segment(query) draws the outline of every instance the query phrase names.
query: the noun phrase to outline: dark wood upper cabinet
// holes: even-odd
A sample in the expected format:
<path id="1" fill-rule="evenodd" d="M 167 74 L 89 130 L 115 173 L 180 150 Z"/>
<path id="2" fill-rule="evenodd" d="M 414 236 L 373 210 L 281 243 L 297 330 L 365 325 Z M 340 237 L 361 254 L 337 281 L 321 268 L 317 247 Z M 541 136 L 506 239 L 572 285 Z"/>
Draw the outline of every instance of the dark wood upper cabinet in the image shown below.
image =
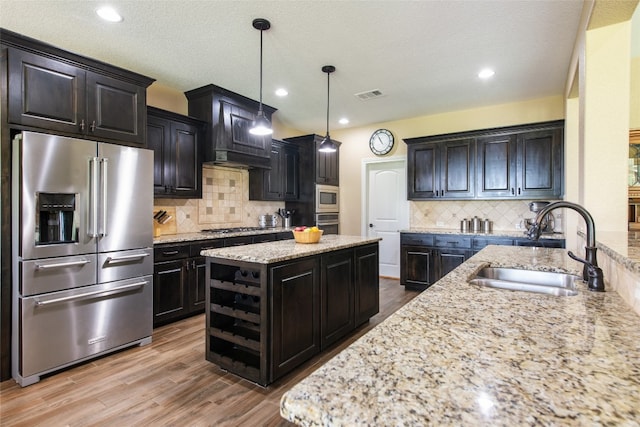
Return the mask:
<path id="1" fill-rule="evenodd" d="M 324 138 L 323 136 L 312 134 L 287 138 L 283 141 L 294 143 L 300 146 L 302 159 L 309 167 L 304 167 L 301 171 L 301 180 L 312 187 L 316 184 L 330 185 L 339 186 L 339 152 L 340 142 L 333 140 L 338 147 L 338 150 L 332 153 L 319 152 L 318 148 Z"/>
<path id="2" fill-rule="evenodd" d="M 300 179 L 299 148 L 297 145 L 275 140 L 272 140 L 271 148 L 270 169 L 261 169 L 255 168 L 249 170 L 249 200 L 255 200 L 293 201 L 298 200 L 299 195 Z"/>
<path id="3" fill-rule="evenodd" d="M 511 198 L 534 199 L 556 199 L 562 197 L 563 179 L 563 120 L 533 124 L 418 138 L 406 139 L 408 164 L 408 198 L 412 200 L 443 199 L 506 199 Z"/>
<path id="4" fill-rule="evenodd" d="M 411 144 L 408 148 L 409 172 L 408 191 L 410 199 L 453 198 L 473 198 L 475 194 L 475 140 L 466 138 L 457 140 Z"/>
<path id="5" fill-rule="evenodd" d="M 206 123 L 196 119 L 148 106 L 147 131 L 147 146 L 154 151 L 154 197 L 187 198 L 202 198 L 202 137 Z"/>
<path id="6" fill-rule="evenodd" d="M 256 136 L 249 133 L 250 126 L 257 114 L 259 107 L 258 102 L 223 88 L 213 85 L 208 85 L 184 93 L 188 100 L 188 112 L 190 116 L 206 121 L 208 125 L 205 136 L 204 157 L 204 162 L 219 164 L 231 164 L 251 167 L 264 168 L 270 168 L 271 146 L 271 135 L 263 136 Z M 263 104 L 263 110 L 268 120 L 277 109 Z"/>
<path id="7" fill-rule="evenodd" d="M 152 83 L 152 79 L 64 51 L 35 40 L 2 29 L 2 44 L 8 47 L 8 119 L 10 124 L 39 128 L 69 136 L 92 138 L 128 145 L 144 146 L 146 127 L 146 88 Z"/>

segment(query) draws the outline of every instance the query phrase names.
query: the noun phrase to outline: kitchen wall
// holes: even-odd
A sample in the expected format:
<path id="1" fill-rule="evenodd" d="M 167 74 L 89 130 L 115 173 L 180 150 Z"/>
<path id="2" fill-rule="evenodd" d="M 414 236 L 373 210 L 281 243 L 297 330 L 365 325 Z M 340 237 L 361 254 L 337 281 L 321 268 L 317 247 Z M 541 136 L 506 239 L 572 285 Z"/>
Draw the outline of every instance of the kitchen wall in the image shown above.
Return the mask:
<path id="1" fill-rule="evenodd" d="M 338 128 L 331 130 L 332 137 L 343 143 L 340 150 L 340 181 L 350 185 L 341 185 L 341 231 L 346 234 L 360 235 L 362 217 L 361 206 L 361 197 L 363 185 L 361 181 L 361 166 L 363 159 L 370 159 L 375 157 L 369 149 L 368 143 L 371 133 L 379 128 L 386 128 L 392 131 L 397 141 L 389 156 L 406 156 L 406 145 L 402 139 L 422 136 L 496 127 L 563 119 L 564 115 L 562 96 L 541 98 L 523 102 L 481 107 L 472 109 L 375 124 L 365 127 L 342 130 Z M 524 217 L 528 217 L 528 206 L 523 202 L 501 201 L 486 202 L 477 201 L 444 202 L 443 201 L 412 203 L 410 207 L 411 227 L 436 225 L 439 220 L 450 226 L 456 227 L 455 222 L 474 211 L 485 211 L 497 219 L 499 228 L 515 230 L 515 222 Z M 424 217 L 424 209 L 430 210 L 429 206 L 443 206 L 441 213 Z"/>
<path id="2" fill-rule="evenodd" d="M 248 170 L 235 168 L 204 165 L 203 170 L 203 199 L 154 199 L 154 210 L 162 209 L 171 211 L 175 210 L 174 227 L 169 223 L 161 229 L 163 234 L 198 232 L 203 229 L 252 226 L 259 226 L 259 216 L 263 214 L 273 214 L 280 208 L 284 208 L 284 202 L 274 202 L 250 201 L 248 191 Z"/>
<path id="3" fill-rule="evenodd" d="M 496 200 L 488 200 L 478 201 L 470 200 L 468 201 L 416 201 L 410 202 L 410 226 L 416 228 L 440 228 L 459 229 L 461 219 L 469 219 L 475 216 L 492 221 L 492 227 L 494 231 L 501 231 L 526 230 L 522 220 L 534 218 L 535 214 L 529 210 L 529 200 L 500 201 Z M 556 232 L 563 232 L 561 213 L 555 217 L 554 228 Z"/>
<path id="4" fill-rule="evenodd" d="M 249 174 L 247 169 L 233 168 L 209 165 L 204 165 L 203 170 L 203 199 L 154 199 L 154 211 L 162 209 L 175 213 L 175 217 L 161 228 L 161 234 L 167 234 L 197 232 L 203 229 L 212 228 L 241 227 L 258 226 L 259 216 L 263 214 L 273 214 L 280 208 L 284 208 L 284 202 L 274 202 L 250 201 L 248 191 Z M 147 104 L 152 106 L 184 115 L 188 115 L 188 104 L 186 98 L 182 92 L 155 82 L 147 89 Z M 274 116 L 274 138 L 279 139 L 304 134 L 281 123 Z"/>

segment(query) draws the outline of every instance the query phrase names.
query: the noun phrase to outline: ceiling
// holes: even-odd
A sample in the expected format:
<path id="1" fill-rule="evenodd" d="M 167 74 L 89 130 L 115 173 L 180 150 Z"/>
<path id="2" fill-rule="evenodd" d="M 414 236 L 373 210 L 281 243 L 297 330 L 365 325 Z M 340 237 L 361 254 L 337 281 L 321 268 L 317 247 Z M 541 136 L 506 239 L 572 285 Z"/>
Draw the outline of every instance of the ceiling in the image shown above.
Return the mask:
<path id="1" fill-rule="evenodd" d="M 252 27 L 252 19 L 259 17 L 268 19 L 272 26 L 264 35 L 264 102 L 276 108 L 279 122 L 304 132 L 323 133 L 326 125 L 327 75 L 321 71 L 322 65 L 333 64 L 337 71 L 331 75 L 331 128 L 351 127 L 470 108 L 563 94 L 583 4 L 581 0 L 556 0 L 370 1 L 150 0 L 113 0 L 108 2 L 124 16 L 124 21 L 117 24 L 99 21 L 94 10 L 106 1 L 75 0 L 0 0 L 0 26 L 68 50 L 155 78 L 160 84 L 184 91 L 212 83 L 257 100 L 259 96 L 259 58 L 260 32 Z M 384 96 L 363 101 L 354 94 L 378 89 Z M 486 82 L 476 75 L 484 67 L 495 68 L 495 76 Z M 274 90 L 283 86 L 290 92 L 286 98 L 276 97 Z M 349 125 L 338 125 L 337 119 L 349 117 Z"/>

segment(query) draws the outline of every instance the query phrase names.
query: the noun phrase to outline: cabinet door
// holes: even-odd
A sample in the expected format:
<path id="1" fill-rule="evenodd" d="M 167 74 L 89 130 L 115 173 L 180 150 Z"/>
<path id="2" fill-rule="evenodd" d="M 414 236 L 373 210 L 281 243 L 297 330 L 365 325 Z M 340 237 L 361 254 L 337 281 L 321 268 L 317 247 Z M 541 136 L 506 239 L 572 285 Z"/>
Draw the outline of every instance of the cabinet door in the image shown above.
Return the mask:
<path id="1" fill-rule="evenodd" d="M 86 84 L 87 102 L 87 113 L 86 117 L 87 135 L 126 142 L 145 147 L 146 117 L 146 89 L 136 85 L 92 72 L 87 72 Z"/>
<path id="2" fill-rule="evenodd" d="M 271 382 L 294 368 L 320 351 L 320 278 L 317 258 L 310 258 L 274 267 L 270 271 L 270 280 L 272 288 L 271 313 Z"/>
<path id="3" fill-rule="evenodd" d="M 147 120 L 147 147 L 154 151 L 154 195 L 157 196 L 171 195 L 173 186 L 173 177 L 175 174 L 172 150 L 170 139 L 170 121 L 156 117 L 149 116 Z"/>
<path id="4" fill-rule="evenodd" d="M 206 296 L 205 294 L 206 286 L 206 257 L 198 256 L 190 259 L 190 270 L 188 292 L 189 296 L 188 301 L 189 301 L 188 308 L 189 313 L 204 312 Z"/>
<path id="5" fill-rule="evenodd" d="M 463 263 L 471 255 L 471 251 L 459 249 L 438 249 L 437 251 L 438 275 L 436 280 L 438 280 L 450 272 Z"/>
<path id="6" fill-rule="evenodd" d="M 473 198 L 475 194 L 475 142 L 473 139 L 462 139 L 464 140 L 449 141 L 442 143 L 441 152 L 441 159 L 440 190 L 439 197 L 450 198 Z"/>
<path id="7" fill-rule="evenodd" d="M 282 172 L 283 180 L 282 184 L 283 198 L 287 201 L 295 201 L 299 199 L 300 187 L 300 179 L 299 164 L 300 158 L 298 146 L 285 145 L 281 156 L 283 170 Z"/>
<path id="8" fill-rule="evenodd" d="M 517 175 L 518 185 L 516 191 L 516 196 L 529 197 L 539 197 L 557 198 L 562 195 L 562 129 L 550 129 L 546 130 L 528 132 L 519 134 L 517 140 Z"/>
<path id="9" fill-rule="evenodd" d="M 283 184 L 282 164 L 283 148 L 282 144 L 272 142 L 270 159 L 271 169 L 262 171 L 263 181 L 263 191 L 262 200 L 283 200 Z"/>
<path id="10" fill-rule="evenodd" d="M 415 289 L 422 290 L 434 283 L 437 279 L 435 258 L 435 249 L 422 246 L 401 245 L 401 283 L 408 289 Z"/>
<path id="11" fill-rule="evenodd" d="M 355 326 L 358 326 L 379 312 L 379 257 L 378 244 L 357 248 L 355 252 L 355 265 L 356 271 L 355 276 Z"/>
<path id="12" fill-rule="evenodd" d="M 347 334 L 354 329 L 354 269 L 353 250 L 345 250 L 321 256 L 321 312 L 320 317 L 321 349 L 325 348 Z"/>
<path id="13" fill-rule="evenodd" d="M 430 143 L 428 144 L 422 144 L 410 145 L 408 148 L 408 199 L 412 200 L 429 199 L 438 197 L 440 189 L 440 151 L 438 143 Z"/>
<path id="14" fill-rule="evenodd" d="M 185 314 L 186 310 L 186 289 L 187 277 L 186 260 L 179 260 L 154 264 L 153 302 L 154 326 L 158 325 Z"/>
<path id="15" fill-rule="evenodd" d="M 8 120 L 12 123 L 69 133 L 82 134 L 81 126 L 85 117 L 85 71 L 74 66 L 58 61 L 22 51 L 17 49 L 8 48 Z"/>
<path id="16" fill-rule="evenodd" d="M 502 135 L 477 138 L 477 194 L 480 198 L 503 197 L 510 197 L 516 195 L 516 135 L 513 134 L 509 135 Z"/>
<path id="17" fill-rule="evenodd" d="M 170 144 L 172 148 L 173 159 L 174 183 L 174 195 L 181 197 L 202 198 L 202 170 L 200 152 L 199 129 L 195 126 L 175 121 L 171 123 L 171 137 Z"/>

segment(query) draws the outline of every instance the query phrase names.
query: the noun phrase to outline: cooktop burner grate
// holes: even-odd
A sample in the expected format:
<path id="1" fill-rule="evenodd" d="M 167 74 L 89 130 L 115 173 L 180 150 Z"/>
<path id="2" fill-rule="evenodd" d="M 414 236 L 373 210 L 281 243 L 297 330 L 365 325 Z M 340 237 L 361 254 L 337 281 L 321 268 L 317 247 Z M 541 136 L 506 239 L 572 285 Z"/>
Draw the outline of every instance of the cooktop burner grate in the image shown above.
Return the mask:
<path id="1" fill-rule="evenodd" d="M 233 228 L 227 228 L 209 229 L 205 229 L 201 230 L 201 232 L 210 233 L 223 233 L 221 234 L 230 233 L 240 232 L 253 231 L 263 230 L 266 228 L 258 227 L 235 227 Z"/>

